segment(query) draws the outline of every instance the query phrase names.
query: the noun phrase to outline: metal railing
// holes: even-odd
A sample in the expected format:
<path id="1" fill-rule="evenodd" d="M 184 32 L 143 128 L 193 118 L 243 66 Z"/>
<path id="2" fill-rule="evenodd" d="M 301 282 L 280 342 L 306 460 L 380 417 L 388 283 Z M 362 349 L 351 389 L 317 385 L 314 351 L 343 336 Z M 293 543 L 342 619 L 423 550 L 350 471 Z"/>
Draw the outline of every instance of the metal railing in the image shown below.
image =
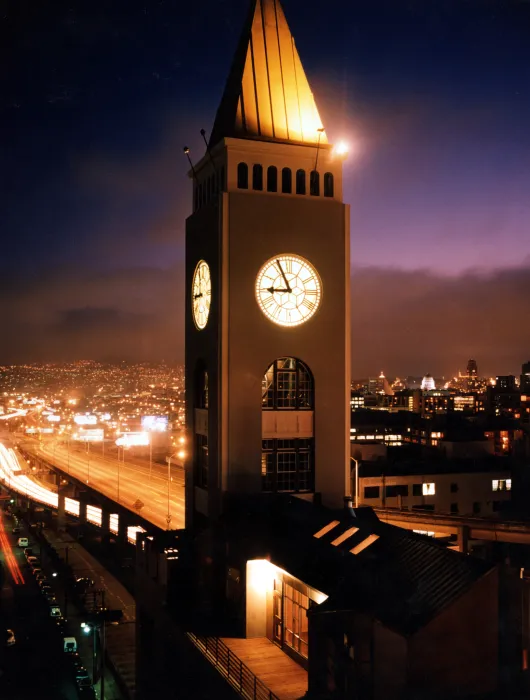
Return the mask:
<path id="1" fill-rule="evenodd" d="M 248 700 L 280 700 L 237 656 L 219 637 L 204 637 L 188 632 L 187 635 L 193 643 L 210 661 L 242 697 Z"/>

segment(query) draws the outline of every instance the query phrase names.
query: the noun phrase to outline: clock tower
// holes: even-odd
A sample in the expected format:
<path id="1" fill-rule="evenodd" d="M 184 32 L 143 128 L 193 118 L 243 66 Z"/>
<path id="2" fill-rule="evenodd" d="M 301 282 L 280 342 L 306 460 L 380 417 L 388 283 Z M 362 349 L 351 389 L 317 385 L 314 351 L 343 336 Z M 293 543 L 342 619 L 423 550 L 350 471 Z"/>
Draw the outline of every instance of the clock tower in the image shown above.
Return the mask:
<path id="1" fill-rule="evenodd" d="M 186 417 L 189 440 L 187 471 L 187 523 L 194 513 L 215 521 L 232 498 L 244 498 L 256 493 L 287 492 L 311 500 L 318 493 L 325 505 L 340 507 L 350 491 L 350 286 L 349 208 L 342 200 L 342 162 L 328 141 L 292 36 L 278 0 L 253 0 L 212 130 L 208 151 L 191 174 L 193 178 L 193 212 L 186 223 Z"/>

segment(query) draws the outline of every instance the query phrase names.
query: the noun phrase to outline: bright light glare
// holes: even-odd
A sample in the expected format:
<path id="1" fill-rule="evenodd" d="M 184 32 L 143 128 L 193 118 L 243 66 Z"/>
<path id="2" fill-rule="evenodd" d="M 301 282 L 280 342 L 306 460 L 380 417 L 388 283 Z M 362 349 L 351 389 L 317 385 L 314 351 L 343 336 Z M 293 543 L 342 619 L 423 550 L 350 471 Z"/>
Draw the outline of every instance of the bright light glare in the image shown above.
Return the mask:
<path id="1" fill-rule="evenodd" d="M 333 150 L 333 154 L 337 156 L 344 157 L 348 154 L 349 150 L 349 148 L 348 144 L 344 141 L 340 141 L 334 146 Z"/>

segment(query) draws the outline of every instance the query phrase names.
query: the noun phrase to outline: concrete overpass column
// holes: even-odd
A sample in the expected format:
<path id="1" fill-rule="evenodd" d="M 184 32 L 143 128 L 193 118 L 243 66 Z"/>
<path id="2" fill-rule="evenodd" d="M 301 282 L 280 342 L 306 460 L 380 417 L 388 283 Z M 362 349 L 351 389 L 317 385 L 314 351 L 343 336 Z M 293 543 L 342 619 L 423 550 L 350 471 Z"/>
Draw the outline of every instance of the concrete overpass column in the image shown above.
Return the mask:
<path id="1" fill-rule="evenodd" d="M 57 527 L 58 531 L 63 531 L 65 528 L 65 489 L 60 487 L 59 486 L 58 493 L 58 506 L 57 523 Z"/>
<path id="2" fill-rule="evenodd" d="M 88 493 L 85 491 L 81 491 L 79 494 L 79 524 L 84 526 L 87 522 L 87 515 Z"/>
<path id="3" fill-rule="evenodd" d="M 102 538 L 108 536 L 110 533 L 110 512 L 106 507 L 102 507 L 102 519 L 101 530 Z"/>
<path id="4" fill-rule="evenodd" d="M 118 532 L 117 541 L 120 546 L 126 545 L 128 542 L 127 535 L 127 531 L 129 524 L 129 520 L 126 515 L 122 511 L 119 514 L 118 528 Z"/>
<path id="5" fill-rule="evenodd" d="M 469 526 L 463 525 L 458 527 L 457 542 L 459 551 L 465 554 L 469 554 Z"/>

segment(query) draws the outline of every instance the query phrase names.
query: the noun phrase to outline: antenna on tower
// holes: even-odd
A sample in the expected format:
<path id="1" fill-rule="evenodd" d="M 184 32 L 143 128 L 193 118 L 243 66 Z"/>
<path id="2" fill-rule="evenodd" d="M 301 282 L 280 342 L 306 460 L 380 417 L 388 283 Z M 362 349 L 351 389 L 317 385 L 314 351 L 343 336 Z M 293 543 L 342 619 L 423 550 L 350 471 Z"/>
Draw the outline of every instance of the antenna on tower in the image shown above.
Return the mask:
<path id="1" fill-rule="evenodd" d="M 187 158 L 193 175 L 193 179 L 196 181 L 197 179 L 196 174 L 190 155 L 190 151 L 189 147 L 185 146 L 184 145 L 183 151 Z"/>
<path id="2" fill-rule="evenodd" d="M 319 154 L 319 150 L 321 137 L 325 130 L 323 126 L 322 128 L 317 129 L 319 135 L 318 136 L 317 147 L 315 164 L 314 169 L 315 173 L 317 170 L 318 160 Z"/>
<path id="3" fill-rule="evenodd" d="M 207 152 L 215 175 L 217 174 L 215 166 L 208 142 L 205 136 L 205 130 L 201 128 L 200 132 L 202 137 L 205 143 Z"/>

